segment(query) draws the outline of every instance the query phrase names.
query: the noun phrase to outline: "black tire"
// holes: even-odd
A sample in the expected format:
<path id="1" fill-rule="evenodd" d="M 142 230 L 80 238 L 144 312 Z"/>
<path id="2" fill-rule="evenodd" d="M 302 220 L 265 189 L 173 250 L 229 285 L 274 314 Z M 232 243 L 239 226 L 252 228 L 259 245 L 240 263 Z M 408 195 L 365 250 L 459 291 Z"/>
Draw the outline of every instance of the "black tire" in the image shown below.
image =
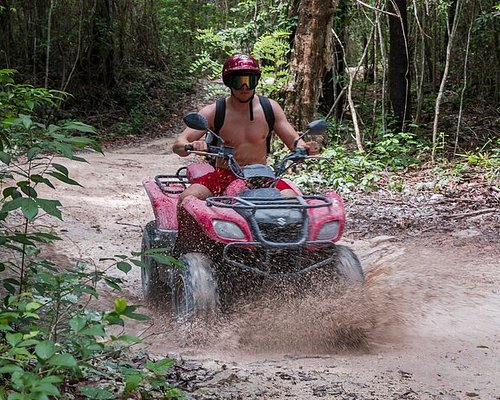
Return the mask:
<path id="1" fill-rule="evenodd" d="M 349 284 L 355 283 L 356 284 L 362 284 L 364 281 L 364 275 L 361 264 L 357 256 L 352 249 L 346 246 L 340 245 L 336 245 L 337 251 L 337 256 L 335 264 L 335 269 L 338 276 L 341 282 Z"/>
<path id="2" fill-rule="evenodd" d="M 217 281 L 214 274 L 211 259 L 200 253 L 187 253 L 179 258 L 183 266 L 176 268 L 173 273 L 172 292 L 172 310 L 174 317 L 179 321 L 191 321 L 195 319 L 199 319 L 208 321 L 214 318 L 219 312 L 219 297 Z"/>
<path id="3" fill-rule="evenodd" d="M 141 277 L 143 293 L 145 300 L 149 303 L 154 304 L 158 304 L 165 301 L 168 293 L 168 285 L 160 279 L 160 272 L 158 263 L 151 257 L 143 254 L 141 256 L 141 261 L 147 265 L 141 269 Z M 143 232 L 141 251 L 142 253 L 146 250 L 154 248 L 156 226 L 155 221 L 151 221 L 146 226 Z"/>

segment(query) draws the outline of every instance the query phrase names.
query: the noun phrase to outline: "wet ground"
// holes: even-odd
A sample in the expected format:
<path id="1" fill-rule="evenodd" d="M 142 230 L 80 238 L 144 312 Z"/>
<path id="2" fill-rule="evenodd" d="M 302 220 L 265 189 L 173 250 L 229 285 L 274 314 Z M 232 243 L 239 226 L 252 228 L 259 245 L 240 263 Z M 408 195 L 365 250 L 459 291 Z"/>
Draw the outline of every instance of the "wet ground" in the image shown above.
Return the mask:
<path id="1" fill-rule="evenodd" d="M 269 296 L 249 305 L 243 305 L 236 315 L 220 323 L 198 327 L 183 334 L 169 323 L 168 310 L 145 309 L 153 318 L 150 325 L 133 324 L 129 328 L 144 335 L 150 354 L 158 356 L 175 356 L 178 361 L 171 378 L 194 399 L 484 399 L 500 399 L 500 273 L 499 206 L 492 192 L 489 201 L 479 205 L 424 193 L 420 198 L 379 194 L 345 197 L 349 221 L 342 243 L 356 250 L 367 278 L 365 291 L 340 294 L 327 289 L 287 302 L 276 302 Z M 189 161 L 170 154 L 171 139 L 159 139 L 118 149 L 108 149 L 104 155 L 90 153 L 85 156 L 89 164 L 63 162 L 70 168 L 70 175 L 85 187 L 60 187 L 58 197 L 64 206 L 64 222 L 40 221 L 53 226 L 66 240 L 52 251 L 52 256 L 85 260 L 101 269 L 107 266 L 98 259 L 140 250 L 142 229 L 153 217 L 148 198 L 142 188 L 141 180 L 159 173 L 170 173 Z M 125 297 L 133 304 L 143 303 L 139 269 L 126 275 L 116 271 L 125 281 Z M 109 291 L 101 298 L 100 305 L 110 304 L 116 293 Z"/>

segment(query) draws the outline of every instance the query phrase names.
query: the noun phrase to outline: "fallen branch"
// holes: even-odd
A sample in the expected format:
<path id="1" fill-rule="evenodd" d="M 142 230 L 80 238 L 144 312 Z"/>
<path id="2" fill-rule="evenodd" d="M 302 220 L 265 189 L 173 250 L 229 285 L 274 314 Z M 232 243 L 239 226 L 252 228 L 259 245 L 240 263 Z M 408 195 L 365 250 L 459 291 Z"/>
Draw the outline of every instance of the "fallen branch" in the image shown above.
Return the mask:
<path id="1" fill-rule="evenodd" d="M 473 216 L 492 213 L 496 212 L 499 210 L 496 208 L 490 208 L 488 209 L 482 209 L 460 214 L 456 214 L 444 216 L 446 218 L 457 219 L 461 219 Z"/>

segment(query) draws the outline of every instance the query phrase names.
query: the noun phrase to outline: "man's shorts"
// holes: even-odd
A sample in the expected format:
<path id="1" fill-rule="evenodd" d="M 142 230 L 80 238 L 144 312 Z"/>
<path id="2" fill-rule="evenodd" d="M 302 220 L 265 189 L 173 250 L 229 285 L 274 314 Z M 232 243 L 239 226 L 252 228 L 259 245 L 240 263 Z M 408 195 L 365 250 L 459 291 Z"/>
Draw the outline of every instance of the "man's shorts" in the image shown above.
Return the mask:
<path id="1" fill-rule="evenodd" d="M 212 172 L 206 174 L 193 180 L 191 184 L 200 184 L 206 187 L 214 196 L 218 196 L 222 195 L 231 182 L 232 182 L 238 178 L 228 169 L 221 168 L 217 168 Z"/>
<path id="2" fill-rule="evenodd" d="M 228 169 L 218 168 L 211 172 L 210 172 L 197 178 L 193 179 L 192 184 L 200 184 L 204 186 L 211 191 L 212 195 L 219 196 L 223 194 L 227 188 L 234 180 L 239 179 Z M 291 189 L 291 188 L 286 182 L 282 180 L 278 180 L 276 184 L 276 188 L 280 190 Z"/>

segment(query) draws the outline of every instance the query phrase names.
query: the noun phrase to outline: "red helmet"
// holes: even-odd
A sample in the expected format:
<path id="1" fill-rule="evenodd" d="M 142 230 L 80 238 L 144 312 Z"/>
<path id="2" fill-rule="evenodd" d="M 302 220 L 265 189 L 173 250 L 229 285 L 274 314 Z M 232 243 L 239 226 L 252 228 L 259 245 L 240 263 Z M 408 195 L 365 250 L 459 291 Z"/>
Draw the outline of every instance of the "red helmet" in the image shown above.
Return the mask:
<path id="1" fill-rule="evenodd" d="M 260 67 L 258 62 L 253 56 L 244 54 L 238 54 L 228 58 L 225 62 L 223 68 L 222 75 L 224 84 L 227 86 L 229 85 L 227 79 L 231 75 L 242 73 L 250 73 L 260 77 L 261 73 Z"/>

